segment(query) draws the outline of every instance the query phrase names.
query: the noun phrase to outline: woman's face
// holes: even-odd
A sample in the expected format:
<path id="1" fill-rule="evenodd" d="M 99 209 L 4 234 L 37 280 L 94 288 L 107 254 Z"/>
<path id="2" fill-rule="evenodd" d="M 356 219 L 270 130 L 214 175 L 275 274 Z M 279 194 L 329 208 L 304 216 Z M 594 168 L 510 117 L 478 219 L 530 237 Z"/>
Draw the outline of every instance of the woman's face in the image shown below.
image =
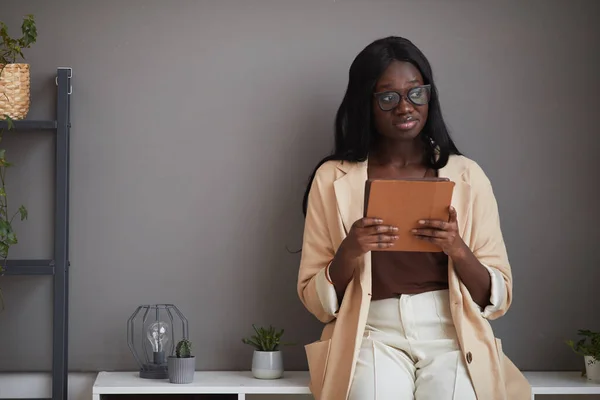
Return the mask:
<path id="1" fill-rule="evenodd" d="M 387 138 L 397 140 L 412 140 L 418 136 L 427 121 L 429 93 L 429 89 L 413 89 L 424 85 L 423 77 L 417 68 L 409 62 L 393 61 L 384 72 L 376 84 L 373 102 L 373 110 L 375 125 L 378 133 Z M 413 101 L 424 105 L 417 105 L 407 100 L 408 95 Z M 397 95 L 390 92 L 396 92 L 401 95 L 399 103 Z"/>

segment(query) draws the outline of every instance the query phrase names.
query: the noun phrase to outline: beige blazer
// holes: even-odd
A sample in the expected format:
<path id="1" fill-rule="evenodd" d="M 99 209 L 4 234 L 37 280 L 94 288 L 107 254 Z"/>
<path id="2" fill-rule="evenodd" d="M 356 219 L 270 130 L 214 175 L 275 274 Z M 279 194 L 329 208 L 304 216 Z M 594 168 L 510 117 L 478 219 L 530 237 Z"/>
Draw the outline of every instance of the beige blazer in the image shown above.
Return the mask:
<path id="1" fill-rule="evenodd" d="M 305 346 L 310 375 L 311 391 L 317 400 L 346 400 L 349 392 L 369 310 L 371 295 L 371 258 L 369 252 L 357 262 L 354 276 L 347 288 L 339 310 L 328 310 L 326 295 L 319 287 L 319 281 L 354 222 L 363 216 L 364 187 L 367 176 L 367 161 L 359 163 L 328 161 L 318 169 L 311 187 L 304 231 L 303 246 L 298 278 L 298 294 L 305 307 L 325 325 L 320 340 Z M 460 235 L 481 263 L 500 272 L 505 281 L 503 303 L 492 313 L 486 317 L 471 297 L 466 287 L 459 279 L 450 260 L 448 270 L 451 311 L 465 361 L 479 400 L 531 400 L 531 389 L 527 380 L 503 353 L 501 341 L 495 338 L 489 322 L 505 314 L 512 302 L 512 275 L 501 230 L 496 200 L 489 180 L 482 169 L 473 161 L 463 156 L 451 156 L 447 166 L 439 170 L 439 177 L 446 177 L 455 182 L 452 204 L 457 211 Z"/>

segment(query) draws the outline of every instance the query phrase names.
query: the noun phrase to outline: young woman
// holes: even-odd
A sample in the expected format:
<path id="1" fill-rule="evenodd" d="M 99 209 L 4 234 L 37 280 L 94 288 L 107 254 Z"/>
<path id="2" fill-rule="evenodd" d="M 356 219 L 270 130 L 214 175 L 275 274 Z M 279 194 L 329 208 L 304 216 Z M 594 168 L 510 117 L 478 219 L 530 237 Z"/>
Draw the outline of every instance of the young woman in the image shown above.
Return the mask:
<path id="1" fill-rule="evenodd" d="M 495 338 L 488 321 L 506 314 L 512 300 L 512 275 L 501 231 L 496 200 L 489 180 L 478 164 L 460 154 L 450 137 L 443 119 L 430 65 L 420 50 L 403 37 L 388 37 L 372 43 L 359 54 L 351 66 L 347 91 L 336 116 L 335 151 L 319 163 L 312 176 L 304 198 L 305 224 L 302 255 L 298 279 L 298 293 L 305 307 L 325 324 L 321 339 L 306 346 L 313 395 L 321 400 L 530 400 L 529 383 L 502 351 L 501 342 Z M 377 218 L 363 218 L 365 181 L 372 178 L 419 178 L 446 177 L 455 183 L 448 221 L 425 220 L 411 233 L 421 240 L 437 244 L 443 251 L 434 253 L 380 252 L 398 239 L 398 229 Z"/>

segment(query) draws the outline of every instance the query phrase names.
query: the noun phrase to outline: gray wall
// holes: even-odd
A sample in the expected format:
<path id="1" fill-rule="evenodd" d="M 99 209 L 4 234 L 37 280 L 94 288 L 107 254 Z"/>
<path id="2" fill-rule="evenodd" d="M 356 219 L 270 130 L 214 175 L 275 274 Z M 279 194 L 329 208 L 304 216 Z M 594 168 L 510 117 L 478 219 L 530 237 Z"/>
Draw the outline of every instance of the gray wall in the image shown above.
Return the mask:
<path id="1" fill-rule="evenodd" d="M 600 297 L 595 293 L 600 276 L 596 162 L 600 134 L 597 123 L 600 58 L 597 44 L 600 3 L 593 1 L 509 1 L 483 4 L 476 1 L 204 1 L 112 0 L 91 2 L 2 0 L 0 18 L 16 30 L 24 13 L 36 14 L 40 41 L 27 54 L 33 73 L 32 118 L 50 118 L 54 101 L 53 76 L 57 65 L 74 67 L 72 152 L 70 368 L 87 371 L 136 368 L 125 343 L 125 321 L 139 303 L 174 302 L 188 317 L 200 369 L 248 369 L 252 350 L 240 342 L 254 323 L 285 327 L 287 339 L 304 344 L 317 338 L 321 325 L 301 307 L 295 289 L 299 255 L 286 251 L 300 247 L 303 222 L 300 206 L 306 178 L 317 161 L 331 149 L 333 116 L 345 89 L 348 68 L 355 55 L 372 40 L 388 34 L 406 35 L 422 48 L 434 66 L 445 114 L 459 147 L 483 166 L 494 184 L 514 274 L 514 306 L 507 316 L 493 324 L 508 354 L 522 370 L 578 369 L 584 364 L 562 344 L 580 328 L 600 329 Z M 8 175 L 11 205 L 27 204 L 31 220 L 17 226 L 22 242 L 11 251 L 12 258 L 50 258 L 52 242 L 53 139 L 46 133 L 24 133 L 4 139 L 10 159 L 18 165 Z M 51 281 L 47 278 L 0 278 L 7 309 L 0 316 L 0 370 L 49 370 L 51 361 Z M 306 368 L 301 345 L 285 349 L 287 369 Z"/>

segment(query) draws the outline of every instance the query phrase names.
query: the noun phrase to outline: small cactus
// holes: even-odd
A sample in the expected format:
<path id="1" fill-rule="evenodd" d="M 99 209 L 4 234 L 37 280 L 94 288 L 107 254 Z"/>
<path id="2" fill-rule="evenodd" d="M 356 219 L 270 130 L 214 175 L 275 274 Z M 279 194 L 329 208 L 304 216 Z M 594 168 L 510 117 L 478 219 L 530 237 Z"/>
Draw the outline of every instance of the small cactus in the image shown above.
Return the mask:
<path id="1" fill-rule="evenodd" d="M 190 341 L 187 339 L 183 339 L 178 342 L 178 343 L 176 347 L 176 357 L 179 358 L 188 358 L 192 357 L 191 354 L 192 345 Z"/>

